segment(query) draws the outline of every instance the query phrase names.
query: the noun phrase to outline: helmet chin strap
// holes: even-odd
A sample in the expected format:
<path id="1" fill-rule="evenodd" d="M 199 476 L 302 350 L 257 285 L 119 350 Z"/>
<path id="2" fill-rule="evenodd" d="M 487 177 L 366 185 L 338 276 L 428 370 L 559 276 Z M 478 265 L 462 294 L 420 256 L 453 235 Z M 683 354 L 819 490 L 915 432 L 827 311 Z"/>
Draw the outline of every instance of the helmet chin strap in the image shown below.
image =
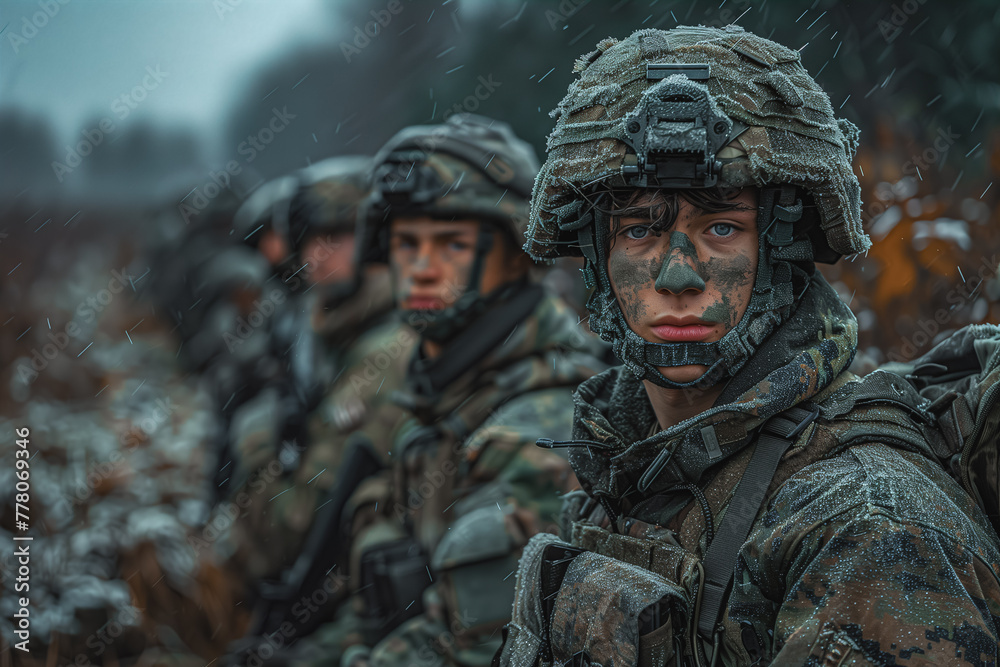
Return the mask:
<path id="1" fill-rule="evenodd" d="M 608 232 L 612 218 L 604 212 L 597 209 L 594 223 L 581 228 L 579 232 L 581 247 L 588 246 L 593 256 L 593 262 L 599 269 L 597 273 L 598 288 L 591 297 L 591 302 L 602 290 L 611 295 L 612 301 L 605 306 L 612 310 L 607 314 L 614 322 L 616 333 L 611 339 L 616 355 L 624 361 L 626 356 L 642 370 L 641 376 L 664 388 L 681 389 L 715 383 L 721 379 L 724 361 L 719 342 L 698 342 L 656 343 L 644 340 L 628 326 L 617 299 L 613 295 L 607 270 Z M 707 366 L 707 370 L 694 380 L 687 382 L 676 382 L 662 373 L 660 367 L 679 367 L 691 365 Z M 592 232 L 596 228 L 596 240 Z M 586 259 L 591 259 L 585 251 Z"/>
<path id="2" fill-rule="evenodd" d="M 613 292 L 607 271 L 608 233 L 611 217 L 598 207 L 570 226 L 578 231 L 578 239 L 587 264 L 584 270 L 586 285 L 595 288 L 587 304 L 595 330 L 614 347 L 615 354 L 637 375 L 662 387 L 674 389 L 712 386 L 736 373 L 764 340 L 785 318 L 779 312 L 794 302 L 790 260 L 810 261 L 812 257 L 809 241 L 794 241 L 792 224 L 802 216 L 801 200 L 796 201 L 794 186 L 762 188 L 757 220 L 759 233 L 758 268 L 750 303 L 737 325 L 716 342 L 656 343 L 644 340 L 629 327 Z M 677 382 L 667 377 L 660 369 L 691 365 L 705 366 L 706 370 L 697 378 L 688 382 Z"/>
<path id="3" fill-rule="evenodd" d="M 495 228 L 487 223 L 480 222 L 475 249 L 475 255 L 469 273 L 467 285 L 464 291 L 452 305 L 440 310 L 401 310 L 404 320 L 420 328 L 421 338 L 441 344 L 446 343 L 487 310 L 491 305 L 511 292 L 511 286 L 520 281 L 515 281 L 501 285 L 487 294 L 482 294 L 482 277 L 487 256 L 493 248 Z"/>

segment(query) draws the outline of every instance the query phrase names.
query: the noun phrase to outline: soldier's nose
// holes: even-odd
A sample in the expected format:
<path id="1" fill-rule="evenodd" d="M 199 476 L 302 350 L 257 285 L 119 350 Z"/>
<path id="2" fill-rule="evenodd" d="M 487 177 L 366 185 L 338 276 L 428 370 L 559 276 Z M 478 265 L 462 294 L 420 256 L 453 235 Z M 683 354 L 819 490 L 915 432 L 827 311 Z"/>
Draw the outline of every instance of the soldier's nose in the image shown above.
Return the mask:
<path id="1" fill-rule="evenodd" d="M 705 290 L 706 285 L 703 279 L 696 271 L 697 255 L 695 247 L 688 236 L 684 233 L 675 231 L 670 234 L 670 247 L 667 255 L 661 267 L 654 285 L 657 292 L 667 292 L 678 295 L 689 290 L 700 292 Z"/>
<path id="2" fill-rule="evenodd" d="M 416 260 L 411 266 L 411 276 L 414 281 L 423 282 L 432 282 L 436 280 L 440 277 L 441 273 L 440 267 L 438 263 L 432 260 L 430 253 L 421 253 Z"/>

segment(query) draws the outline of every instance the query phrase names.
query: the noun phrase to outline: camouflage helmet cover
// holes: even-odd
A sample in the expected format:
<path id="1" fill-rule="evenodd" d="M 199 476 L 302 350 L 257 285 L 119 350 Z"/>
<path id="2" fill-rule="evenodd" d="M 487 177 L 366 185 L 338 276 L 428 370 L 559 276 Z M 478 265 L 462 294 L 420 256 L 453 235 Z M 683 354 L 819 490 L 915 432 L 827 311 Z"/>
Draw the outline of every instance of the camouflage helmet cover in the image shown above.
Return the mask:
<path id="1" fill-rule="evenodd" d="M 297 172 L 298 188 L 291 200 L 289 214 L 292 227 L 301 227 L 303 231 L 355 231 L 358 208 L 368 195 L 373 158 L 366 156 L 339 156 L 324 160 Z"/>
<path id="2" fill-rule="evenodd" d="M 871 243 L 861 224 L 860 187 L 850 162 L 858 145 L 859 130 L 847 120 L 835 118 L 828 96 L 802 67 L 798 52 L 734 26 L 722 28 L 680 27 L 667 31 L 653 29 L 639 30 L 621 42 L 609 37 L 577 61 L 573 71 L 580 73 L 552 115 L 558 121 L 547 142 L 548 156 L 535 182 L 526 251 L 537 260 L 550 260 L 561 255 L 579 255 L 573 222 L 579 218 L 584 202 L 577 191 L 599 180 L 613 186 L 628 187 L 621 168 L 631 160 L 627 122 L 644 94 L 657 82 L 647 80 L 647 65 L 654 63 L 709 64 L 710 74 L 704 82 L 715 103 L 732 120 L 748 128 L 731 143 L 716 154 L 722 164 L 718 185 L 738 187 L 789 184 L 802 187 L 815 199 L 824 241 L 835 254 L 849 255 L 866 251 Z"/>
<path id="3" fill-rule="evenodd" d="M 443 219 L 468 218 L 490 221 L 509 232 L 515 243 L 520 244 L 526 231 L 532 184 L 539 165 L 536 154 L 531 145 L 516 136 L 508 124 L 478 115 L 464 113 L 452 115 L 445 124 L 407 127 L 394 135 L 375 156 L 373 190 L 366 227 L 371 261 L 385 261 L 385 244 L 379 242 L 391 217 L 402 215 L 423 215 Z"/>

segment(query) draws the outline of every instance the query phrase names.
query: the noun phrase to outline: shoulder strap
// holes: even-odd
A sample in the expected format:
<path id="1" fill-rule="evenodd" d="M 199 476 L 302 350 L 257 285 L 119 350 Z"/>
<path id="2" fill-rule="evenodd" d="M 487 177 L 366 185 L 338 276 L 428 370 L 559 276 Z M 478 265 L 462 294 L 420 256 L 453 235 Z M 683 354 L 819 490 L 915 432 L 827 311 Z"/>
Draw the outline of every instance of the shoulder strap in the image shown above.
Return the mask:
<path id="1" fill-rule="evenodd" d="M 796 406 L 771 418 L 763 425 L 753 454 L 738 484 L 720 525 L 703 559 L 705 579 L 698 622 L 698 633 L 710 641 L 713 637 L 726 592 L 734 575 L 734 569 L 739 550 L 745 541 L 773 477 L 784 454 L 796 439 L 819 415 L 818 407 L 809 408 Z"/>

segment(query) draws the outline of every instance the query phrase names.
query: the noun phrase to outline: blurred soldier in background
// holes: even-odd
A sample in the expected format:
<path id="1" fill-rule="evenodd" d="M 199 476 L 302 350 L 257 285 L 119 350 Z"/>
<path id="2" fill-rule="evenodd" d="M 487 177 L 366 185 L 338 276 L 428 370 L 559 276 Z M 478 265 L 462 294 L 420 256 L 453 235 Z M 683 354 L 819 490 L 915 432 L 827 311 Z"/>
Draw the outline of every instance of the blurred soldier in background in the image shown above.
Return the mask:
<path id="1" fill-rule="evenodd" d="M 419 654 L 424 664 L 486 665 L 500 638 L 496 632 L 509 615 L 513 592 L 510 575 L 526 539 L 556 522 L 562 494 L 576 485 L 563 457 L 534 447 L 537 437 L 563 438 L 570 428 L 572 388 L 603 367 L 600 342 L 585 333 L 567 304 L 545 293 L 532 274 L 530 262 L 521 250 L 530 190 L 537 167 L 535 152 L 503 123 L 472 115 L 455 115 L 444 125 L 411 127 L 396 134 L 376 156 L 372 194 L 364 219 L 363 257 L 369 262 L 390 265 L 393 294 L 403 320 L 420 334 L 420 346 L 408 358 L 406 385 L 395 399 L 411 416 L 385 443 L 357 438 L 349 453 L 352 474 L 342 482 L 353 494 L 342 510 L 341 541 L 327 566 L 348 571 L 353 595 L 336 620 L 296 647 L 293 662 L 309 664 L 364 663 L 398 665 Z M 392 466 L 380 472 L 363 462 L 376 460 L 387 446 Z"/>
<path id="2" fill-rule="evenodd" d="M 276 324 L 295 315 L 289 304 L 291 293 L 275 276 L 273 267 L 255 248 L 241 242 L 226 231 L 233 217 L 231 208 L 214 207 L 207 211 L 201 224 L 186 228 L 179 239 L 152 255 L 151 279 L 145 284 L 149 295 L 160 310 L 174 325 L 174 331 L 180 339 L 176 357 L 185 370 L 198 375 L 220 418 L 208 479 L 214 503 L 225 493 L 228 478 L 232 476 L 230 434 L 233 420 L 242 406 L 266 388 L 288 384 L 283 345 L 275 337 Z"/>
<path id="3" fill-rule="evenodd" d="M 299 182 L 295 174 L 289 174 L 264 183 L 256 188 L 246 199 L 233 216 L 232 225 L 234 240 L 241 242 L 257 250 L 273 267 L 278 267 L 290 260 L 290 244 L 287 221 L 289 202 L 299 186 Z"/>
<path id="4" fill-rule="evenodd" d="M 295 316 L 275 330 L 274 339 L 285 341 L 284 356 L 288 385 L 268 388 L 240 408 L 233 420 L 234 478 L 227 506 L 240 508 L 229 547 L 230 566 L 242 575 L 258 613 L 252 635 L 266 632 L 270 618 L 283 615 L 296 601 L 289 598 L 298 585 L 293 582 L 317 557 L 326 528 L 319 510 L 335 490 L 347 436 L 360 429 L 370 441 L 384 442 L 404 412 L 387 399 L 401 386 L 405 366 L 417 337 L 391 316 L 392 296 L 386 267 L 358 264 L 354 237 L 359 203 L 367 196 L 371 157 L 336 157 L 296 173 L 297 185 L 288 205 L 286 234 L 298 268 L 288 281 L 295 289 L 298 279 L 309 285 L 288 302 L 298 304 Z M 299 626 L 295 638 L 308 632 Z M 335 607 L 336 594 L 326 604 Z M 253 638 L 244 643 L 253 651 Z"/>

